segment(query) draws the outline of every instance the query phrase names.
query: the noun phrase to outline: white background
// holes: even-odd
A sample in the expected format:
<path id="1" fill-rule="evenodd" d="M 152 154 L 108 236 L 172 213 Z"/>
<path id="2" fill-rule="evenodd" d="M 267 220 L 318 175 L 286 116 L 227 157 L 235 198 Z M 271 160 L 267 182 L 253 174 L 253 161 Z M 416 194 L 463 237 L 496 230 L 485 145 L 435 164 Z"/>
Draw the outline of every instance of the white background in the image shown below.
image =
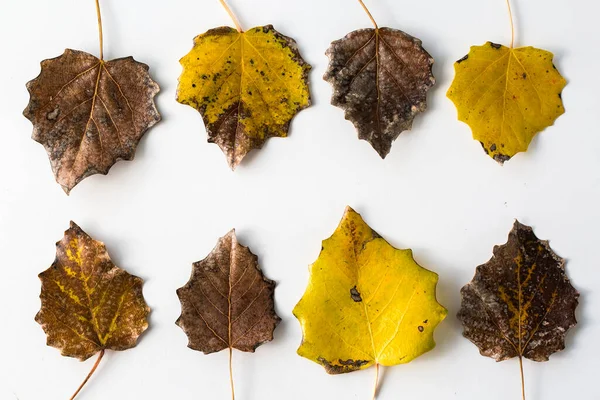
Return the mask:
<path id="1" fill-rule="evenodd" d="M 320 366 L 295 354 L 302 332 L 291 312 L 306 287 L 309 266 L 318 256 L 321 241 L 333 233 L 347 204 L 361 212 L 366 221 L 396 247 L 413 249 L 417 262 L 439 274 L 438 299 L 450 312 L 435 334 L 438 347 L 409 364 L 384 369 L 380 399 L 520 399 L 520 380 L 517 359 L 498 363 L 479 355 L 477 348 L 461 336 L 461 327 L 455 316 L 460 302 L 459 289 L 472 278 L 476 266 L 489 260 L 494 245 L 504 243 L 515 218 L 533 227 L 540 238 L 549 239 L 554 250 L 568 260 L 567 271 L 582 298 L 577 313 L 580 324 L 568 334 L 567 349 L 544 363 L 524 362 L 529 400 L 600 399 L 598 380 L 600 349 L 600 278 L 598 244 L 600 186 L 599 81 L 600 62 L 598 4 L 588 0 L 514 0 L 518 45 L 531 45 L 554 52 L 556 65 L 569 82 L 563 94 L 567 114 L 533 140 L 529 151 L 500 166 L 486 156 L 445 95 L 453 77 L 453 62 L 487 40 L 508 44 L 511 36 L 504 0 L 367 0 L 380 25 L 398 28 L 420 38 L 436 61 L 434 72 L 438 82 L 429 94 L 429 110 L 417 118 L 413 131 L 401 134 L 385 161 L 365 141 L 359 141 L 353 125 L 343 119 L 343 111 L 328 104 L 332 88 L 321 79 L 329 60 L 323 55 L 330 42 L 371 23 L 354 0 L 229 0 L 245 28 L 269 23 L 297 40 L 303 57 L 315 68 L 310 76 L 314 104 L 293 120 L 289 139 L 271 139 L 261 151 L 253 152 L 233 174 L 218 146 L 208 144 L 199 113 L 174 101 L 181 57 L 191 49 L 193 37 L 209 28 L 232 24 L 217 0 L 102 0 L 106 59 L 131 55 L 151 66 L 150 72 L 162 89 L 156 100 L 164 120 L 146 134 L 133 162 L 119 162 L 107 176 L 95 176 L 82 181 L 68 198 L 55 182 L 43 147 L 29 138 L 33 127 L 21 114 L 29 99 L 24 84 L 39 74 L 39 61 L 60 55 L 66 47 L 98 54 L 94 0 L 1 0 L 0 136 L 0 400 L 67 399 L 91 368 L 94 358 L 82 364 L 45 345 L 45 335 L 33 318 L 40 306 L 38 274 L 54 260 L 54 246 L 72 219 L 95 238 L 105 242 L 116 264 L 145 279 L 144 294 L 152 310 L 151 327 L 133 350 L 108 354 L 81 399 L 230 399 L 226 352 L 206 356 L 187 348 L 186 335 L 173 323 L 181 312 L 175 290 L 188 280 L 192 263 L 205 257 L 219 238 L 235 226 L 241 242 L 257 254 L 266 276 L 277 281 L 276 308 L 283 321 L 275 333 L 275 340 L 259 348 L 255 354 L 234 353 L 234 368 L 238 400 L 303 399 L 370 399 L 375 369 L 330 377 Z"/>

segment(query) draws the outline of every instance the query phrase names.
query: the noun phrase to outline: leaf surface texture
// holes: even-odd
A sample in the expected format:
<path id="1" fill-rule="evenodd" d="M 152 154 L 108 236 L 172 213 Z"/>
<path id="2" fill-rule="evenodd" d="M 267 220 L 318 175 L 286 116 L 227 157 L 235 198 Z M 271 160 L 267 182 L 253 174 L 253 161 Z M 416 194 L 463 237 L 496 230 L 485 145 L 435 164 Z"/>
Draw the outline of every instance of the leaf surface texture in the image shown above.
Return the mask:
<path id="1" fill-rule="evenodd" d="M 332 236 L 322 243 L 322 249 L 318 259 L 310 268 L 310 280 L 304 295 L 293 311 L 303 329 L 303 342 L 298 350 L 298 354 L 324 366 L 327 372 L 334 374 L 343 373 L 366 368 L 376 363 L 387 366 L 405 363 L 434 348 L 433 332 L 436 326 L 445 318 L 447 311 L 436 300 L 437 274 L 423 268 L 414 261 L 411 250 L 395 249 L 368 226 L 356 212 L 348 207 L 340 224 Z"/>
<path id="2" fill-rule="evenodd" d="M 459 120 L 465 122 L 471 127 L 474 139 L 480 142 L 487 154 L 501 164 L 520 152 L 526 151 L 531 141 L 536 134 L 552 124 L 564 111 L 561 94 L 566 82 L 553 64 L 553 54 L 547 51 L 531 47 L 524 47 L 514 49 L 489 42 L 482 46 L 472 46 L 468 55 L 455 63 L 455 78 L 447 94 L 456 106 Z"/>
<path id="3" fill-rule="evenodd" d="M 260 148 L 269 137 L 287 137 L 290 122 L 297 113 L 311 104 L 308 83 L 308 73 L 311 67 L 301 57 L 295 41 L 277 32 L 272 26 L 268 25 L 241 32 L 229 27 L 216 28 L 196 37 L 191 51 L 180 60 L 183 70 L 179 80 L 177 99 L 180 103 L 189 105 L 201 113 L 209 136 L 208 141 L 219 145 L 233 170 L 250 150 Z"/>

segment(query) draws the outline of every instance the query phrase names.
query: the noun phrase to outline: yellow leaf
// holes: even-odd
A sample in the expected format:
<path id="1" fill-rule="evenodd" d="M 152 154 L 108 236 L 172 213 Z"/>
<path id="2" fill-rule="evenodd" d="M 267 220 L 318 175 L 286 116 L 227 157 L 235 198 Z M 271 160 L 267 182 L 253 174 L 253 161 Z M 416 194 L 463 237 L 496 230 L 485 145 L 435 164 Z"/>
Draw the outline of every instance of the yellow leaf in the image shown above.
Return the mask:
<path id="1" fill-rule="evenodd" d="M 447 311 L 436 300 L 437 274 L 421 267 L 413 260 L 412 251 L 395 249 L 368 226 L 357 212 L 348 207 L 340 224 L 332 236 L 323 242 L 320 256 L 310 268 L 310 279 L 308 287 L 303 297 L 294 309 L 294 315 L 299 319 L 303 332 L 303 342 L 298 350 L 298 354 L 323 365 L 328 373 L 337 374 L 366 368 L 374 364 L 389 366 L 408 362 L 435 347 L 433 333 L 436 326 L 445 318 Z"/>
<path id="2" fill-rule="evenodd" d="M 457 107 L 459 120 L 465 122 L 471 127 L 474 139 L 480 141 L 487 154 L 501 164 L 520 152 L 526 151 L 532 139 L 536 134 L 552 124 L 564 111 L 561 94 L 566 82 L 553 65 L 553 54 L 544 50 L 528 47 L 514 49 L 489 42 L 482 46 L 472 46 L 468 55 L 455 63 L 455 79 L 447 94 Z"/>
<path id="3" fill-rule="evenodd" d="M 301 110 L 311 105 L 307 78 L 310 67 L 301 57 L 294 40 L 280 34 L 270 25 L 241 32 L 229 27 L 216 28 L 196 37 L 193 49 L 180 60 L 184 70 L 179 80 L 177 101 L 192 106 L 202 114 L 209 136 L 209 142 L 218 144 L 226 155 L 233 170 L 250 150 L 261 147 L 269 137 L 286 137 L 290 121 Z"/>

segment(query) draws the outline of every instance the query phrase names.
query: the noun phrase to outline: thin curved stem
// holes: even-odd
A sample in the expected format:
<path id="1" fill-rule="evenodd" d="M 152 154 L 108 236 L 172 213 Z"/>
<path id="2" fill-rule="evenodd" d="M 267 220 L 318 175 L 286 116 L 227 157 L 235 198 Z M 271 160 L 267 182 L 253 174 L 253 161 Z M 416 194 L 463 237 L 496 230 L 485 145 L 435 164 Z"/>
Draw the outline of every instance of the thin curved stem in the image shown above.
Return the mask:
<path id="1" fill-rule="evenodd" d="M 511 50 L 514 46 L 515 38 L 515 33 L 513 15 L 510 0 L 506 0 L 506 1 L 508 8 L 509 15 L 511 28 L 511 41 L 510 46 Z"/>
<path id="2" fill-rule="evenodd" d="M 233 379 L 232 358 L 232 347 L 229 347 L 229 368 L 230 380 L 231 390 L 232 400 L 236 400 L 235 399 L 234 380 Z"/>
<path id="3" fill-rule="evenodd" d="M 99 34 L 99 38 L 100 56 L 100 60 L 104 60 L 103 47 L 103 34 L 102 21 L 100 7 L 99 0 L 95 0 L 97 15 Z"/>
<path id="4" fill-rule="evenodd" d="M 101 350 L 97 359 L 93 367 L 85 379 L 81 384 L 74 394 L 71 396 L 70 400 L 73 400 L 80 392 L 89 380 L 96 370 L 105 353 L 105 349 Z"/>
<path id="5" fill-rule="evenodd" d="M 361 5 L 365 11 L 368 15 L 376 29 L 378 29 L 378 25 L 375 20 L 371 13 L 364 3 L 363 0 L 358 0 Z"/>
<path id="6" fill-rule="evenodd" d="M 238 30 L 238 32 L 242 33 L 243 31 L 239 22 L 239 21 L 235 15 L 224 0 L 220 0 L 220 2 L 226 11 L 229 15 L 235 25 L 236 29 Z"/>
<path id="7" fill-rule="evenodd" d="M 521 379 L 522 398 L 522 400 L 526 400 L 525 389 L 525 383 L 523 365 L 523 361 L 522 356 L 519 356 L 520 369 Z"/>
<path id="8" fill-rule="evenodd" d="M 377 362 L 376 365 L 375 383 L 374 387 L 372 400 L 376 400 L 378 390 L 379 376 L 379 372 L 380 366 Z"/>

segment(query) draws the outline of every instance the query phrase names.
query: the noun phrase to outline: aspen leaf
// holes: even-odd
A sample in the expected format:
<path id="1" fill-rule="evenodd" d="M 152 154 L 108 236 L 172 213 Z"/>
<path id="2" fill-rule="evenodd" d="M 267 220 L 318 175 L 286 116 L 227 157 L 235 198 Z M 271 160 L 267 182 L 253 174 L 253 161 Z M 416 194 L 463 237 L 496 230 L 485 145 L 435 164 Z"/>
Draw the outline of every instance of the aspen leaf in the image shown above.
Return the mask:
<path id="1" fill-rule="evenodd" d="M 458 317 L 464 326 L 464 336 L 470 340 L 479 348 L 482 355 L 501 361 L 516 357 L 530 359 L 534 361 L 547 361 L 550 355 L 564 348 L 565 335 L 569 329 L 576 325 L 575 310 L 578 304 L 579 293 L 572 286 L 565 272 L 565 261 L 554 253 L 547 241 L 538 240 L 531 228 L 516 221 L 506 244 L 494 248 L 493 257 L 486 263 L 477 267 L 474 279 L 461 289 L 462 302 Z"/>
<path id="2" fill-rule="evenodd" d="M 311 67 L 302 58 L 294 40 L 279 33 L 270 25 L 243 32 L 227 27 L 213 29 L 196 37 L 191 51 L 179 61 L 183 68 L 177 91 L 177 101 L 195 108 L 203 117 L 210 143 L 216 143 L 225 154 L 230 167 L 234 169 L 250 150 L 261 148 L 269 137 L 287 137 L 290 122 L 297 113 L 311 104 L 308 83 L 308 73 Z"/>
<path id="3" fill-rule="evenodd" d="M 366 368 L 374 364 L 388 366 L 408 362 L 434 348 L 433 331 L 445 317 L 448 311 L 436 301 L 436 287 L 438 275 L 418 265 L 413 258 L 411 250 L 400 250 L 393 247 L 369 227 L 355 211 L 348 207 L 340 224 L 331 237 L 322 243 L 322 249 L 318 259 L 310 268 L 310 278 L 307 290 L 293 311 L 302 326 L 303 340 L 297 354 L 323 365 L 329 374 L 344 373 Z"/>
<path id="4" fill-rule="evenodd" d="M 66 232 L 62 240 L 57 243 L 55 260 L 51 267 L 39 275 L 42 285 L 40 297 L 41 301 L 41 308 L 35 318 L 47 335 L 47 344 L 59 349 L 62 355 L 77 358 L 83 361 L 100 351 L 99 361 L 106 350 L 125 350 L 135 346 L 139 337 L 148 327 L 147 318 L 150 310 L 142 295 L 142 279 L 132 275 L 114 265 L 109 256 L 104 244 L 91 238 L 78 226 L 72 221 L 70 227 Z"/>
<path id="5" fill-rule="evenodd" d="M 23 114 L 34 124 L 33 139 L 44 146 L 47 152 L 57 181 L 67 193 L 83 179 L 94 174 L 107 174 L 112 166 L 119 160 L 132 160 L 137 146 L 144 133 L 161 119 L 154 103 L 154 97 L 159 91 L 158 85 L 149 77 L 147 65 L 137 62 L 131 57 L 105 61 L 85 52 L 67 49 L 62 56 L 41 62 L 41 74 L 27 84 L 30 95 L 30 101 Z"/>
<path id="6" fill-rule="evenodd" d="M 358 131 L 359 138 L 368 141 L 381 157 L 385 158 L 390 151 L 392 143 L 403 131 L 411 129 L 415 115 L 426 110 L 426 97 L 428 90 L 436 83 L 432 72 L 433 58 L 423 49 L 421 41 L 399 30 L 388 28 L 380 28 L 375 24 L 375 29 L 363 29 L 351 32 L 342 39 L 333 42 L 327 52 L 330 62 L 324 79 L 332 84 L 334 90 L 331 103 L 343 109 L 347 119 L 353 123 Z"/>
<path id="7" fill-rule="evenodd" d="M 274 309 L 274 282 L 264 277 L 258 265 L 258 259 L 248 248 L 240 245 L 237 240 L 234 229 L 219 240 L 215 248 L 204 260 L 194 263 L 190 280 L 176 291 L 181 303 L 181 315 L 176 322 L 189 338 L 188 347 L 208 354 L 226 349 L 230 351 L 230 361 L 233 348 L 246 352 L 254 352 L 257 347 L 273 339 L 273 331 L 280 321 Z"/>
<path id="8" fill-rule="evenodd" d="M 566 82 L 553 64 L 553 54 L 547 51 L 531 47 L 511 48 L 489 42 L 484 45 L 471 47 L 469 54 L 455 63 L 455 78 L 447 94 L 456 106 L 459 120 L 465 122 L 471 127 L 474 139 L 479 141 L 488 155 L 501 164 L 520 152 L 525 152 L 534 136 L 552 124 L 564 111 L 561 94 Z"/>

